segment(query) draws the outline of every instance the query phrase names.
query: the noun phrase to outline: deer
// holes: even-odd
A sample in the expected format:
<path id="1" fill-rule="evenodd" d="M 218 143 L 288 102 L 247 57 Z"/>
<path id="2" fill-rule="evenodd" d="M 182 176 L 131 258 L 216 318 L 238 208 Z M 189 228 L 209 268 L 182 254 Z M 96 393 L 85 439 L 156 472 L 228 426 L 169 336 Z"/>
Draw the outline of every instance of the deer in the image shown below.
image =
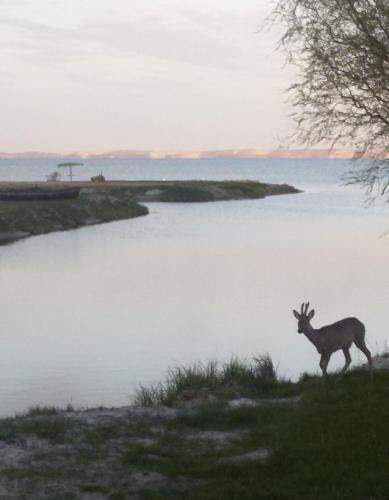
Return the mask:
<path id="1" fill-rule="evenodd" d="M 341 349 L 345 357 L 345 364 L 341 372 L 342 376 L 345 373 L 351 363 L 350 348 L 353 343 L 364 353 L 368 361 L 368 366 L 371 379 L 373 377 L 371 353 L 366 346 L 365 341 L 365 325 L 355 317 L 349 317 L 338 321 L 329 325 L 324 326 L 318 329 L 314 329 L 310 323 L 315 313 L 313 308 L 309 313 L 309 302 L 302 304 L 300 313 L 293 309 L 293 313 L 298 322 L 298 333 L 303 334 L 312 342 L 321 356 L 319 365 L 322 371 L 323 381 L 324 383 L 327 377 L 327 368 L 332 354 Z"/>

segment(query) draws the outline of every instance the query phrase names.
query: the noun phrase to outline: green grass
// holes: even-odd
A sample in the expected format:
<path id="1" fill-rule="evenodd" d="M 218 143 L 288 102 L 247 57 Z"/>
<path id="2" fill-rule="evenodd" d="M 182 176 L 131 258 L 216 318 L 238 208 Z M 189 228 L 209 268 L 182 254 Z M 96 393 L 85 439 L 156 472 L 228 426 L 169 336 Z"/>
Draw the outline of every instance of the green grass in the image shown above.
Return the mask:
<path id="1" fill-rule="evenodd" d="M 273 451 L 268 464 L 219 465 L 207 451 L 195 459 L 186 456 L 173 460 L 161 470 L 174 477 L 182 475 L 205 480 L 204 486 L 198 488 L 186 497 L 190 499 L 216 500 L 221 498 L 236 499 L 271 499 L 280 498 L 302 500 L 344 500 L 389 498 L 389 373 L 376 373 L 375 380 L 371 382 L 366 371 L 358 370 L 348 374 L 341 380 L 332 375 L 327 387 L 323 388 L 318 380 L 298 384 L 304 396 L 300 406 L 245 408 L 233 411 L 223 412 L 218 408 L 204 408 L 197 414 L 183 416 L 177 424 L 191 429 L 246 430 L 248 435 L 243 439 L 239 450 L 224 450 L 226 454 L 238 454 L 261 447 L 266 447 Z"/>
<path id="2" fill-rule="evenodd" d="M 280 186 L 272 186 L 258 182 L 245 180 L 246 181 L 182 181 L 173 185 L 164 185 L 158 186 L 162 191 L 160 197 L 160 201 L 167 202 L 201 202 L 214 201 L 218 199 L 223 199 L 227 200 L 236 199 L 256 199 L 261 198 L 267 195 L 297 192 L 293 187 L 284 185 Z"/>
<path id="3" fill-rule="evenodd" d="M 254 397 L 263 396 L 279 396 L 292 395 L 296 393 L 296 386 L 289 381 L 279 379 L 272 361 L 269 355 L 254 356 L 251 360 L 240 360 L 234 356 L 230 361 L 220 364 L 215 361 L 211 361 L 205 364 L 199 362 L 190 367 L 178 366 L 169 371 L 165 382 L 149 387 L 142 386 L 138 389 L 133 398 L 134 403 L 141 406 L 146 406 L 162 404 L 172 405 L 194 399 L 207 399 L 209 395 L 221 397 L 250 396 Z"/>
<path id="4" fill-rule="evenodd" d="M 233 182 L 225 181 L 223 184 L 223 188 L 229 191 L 232 191 L 238 193 L 242 196 L 246 198 L 257 198 L 265 196 L 267 192 L 267 185 L 262 183 L 246 181 L 242 182 L 234 181 Z"/>
<path id="5" fill-rule="evenodd" d="M 51 441 L 55 443 L 62 444 L 66 442 L 68 432 L 72 431 L 73 422 L 59 412 L 57 413 L 36 415 L 30 416 L 20 416 L 0 420 L 0 440 L 10 442 L 15 442 L 22 436 L 33 436 Z"/>
<path id="6" fill-rule="evenodd" d="M 242 361 L 235 358 L 224 364 L 214 362 L 172 369 L 166 382 L 158 387 L 160 392 L 142 392 L 140 398 L 147 396 L 150 402 L 176 404 L 204 397 L 204 403 L 194 408 L 180 405 L 175 418 L 165 419 L 151 414 L 122 416 L 109 420 L 84 421 L 70 408 L 66 411 L 50 407 L 36 407 L 24 415 L 0 420 L 0 440 L 13 446 L 34 435 L 53 446 L 35 452 L 34 459 L 25 461 L 22 466 L 2 470 L 3 479 L 11 490 L 17 483 L 22 500 L 37 498 L 80 498 L 80 492 L 100 493 L 108 499 L 131 498 L 130 486 L 132 472 L 157 472 L 166 476 L 167 484 L 159 489 L 139 492 L 140 499 L 236 500 L 273 499 L 298 500 L 383 500 L 389 497 L 389 371 L 376 371 L 372 382 L 366 370 L 356 369 L 341 377 L 337 374 L 330 375 L 325 387 L 319 377 L 305 374 L 295 383 L 279 380 L 270 356 L 258 356 L 249 361 Z M 226 464 L 218 461 L 253 451 L 259 448 L 270 449 L 270 458 L 267 464 L 254 463 Z M 226 399 L 243 395 L 267 400 L 266 405 L 233 409 L 226 408 Z M 229 433 L 234 438 L 219 448 L 200 436 L 206 432 Z M 274 404 L 273 397 L 302 394 L 298 404 Z M 185 492 L 174 487 L 183 483 L 187 485 Z M 48 488 L 48 496 L 39 496 L 43 488 Z"/>
<path id="7" fill-rule="evenodd" d="M 45 406 L 37 405 L 32 407 L 27 411 L 26 415 L 31 416 L 37 416 L 58 415 L 56 414 L 67 412 L 65 413 L 70 413 L 75 411 L 73 405 L 69 404 L 63 409 L 59 409 L 58 407 L 54 406 Z"/>
<path id="8" fill-rule="evenodd" d="M 166 186 L 163 190 L 160 197 L 160 201 L 165 202 L 207 202 L 212 201 L 214 197 L 211 192 L 208 191 L 200 186 L 192 185 L 180 185 L 176 185 Z"/>
<path id="9" fill-rule="evenodd" d="M 250 363 L 234 360 L 219 367 L 216 363 L 172 370 L 165 383 L 157 387 L 156 391 L 137 393 L 141 400 L 146 393 L 146 400 L 169 403 L 176 401 L 181 393 L 192 387 L 193 395 L 205 386 L 226 397 L 225 389 L 233 387 L 242 395 L 261 396 L 299 393 L 303 396 L 299 405 L 266 406 L 225 411 L 221 401 L 205 404 L 197 412 L 185 412 L 167 426 L 173 432 L 175 445 L 170 453 L 164 453 L 162 461 L 158 465 L 160 471 L 172 478 L 184 476 L 204 483 L 185 496 L 190 500 L 247 499 L 344 500 L 389 499 L 389 372 L 376 372 L 372 382 L 366 370 L 356 369 L 341 377 L 337 374 L 331 375 L 325 387 L 319 377 L 306 374 L 293 384 L 278 380 L 271 359 L 266 356 L 255 359 Z M 185 443 L 178 438 L 189 433 L 212 430 L 243 433 L 241 441 L 219 452 L 209 448 L 197 449 L 197 455 L 185 452 Z M 217 464 L 219 456 L 238 455 L 263 447 L 271 449 L 271 458 L 267 464 L 249 463 L 238 465 Z M 156 446 L 152 453 L 162 454 Z"/>

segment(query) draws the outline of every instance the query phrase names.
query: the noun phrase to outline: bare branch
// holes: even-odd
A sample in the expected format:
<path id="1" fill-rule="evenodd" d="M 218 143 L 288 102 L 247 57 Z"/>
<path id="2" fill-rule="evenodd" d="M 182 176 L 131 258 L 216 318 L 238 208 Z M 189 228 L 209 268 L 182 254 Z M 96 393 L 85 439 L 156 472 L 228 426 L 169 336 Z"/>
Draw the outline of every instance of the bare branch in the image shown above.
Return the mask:
<path id="1" fill-rule="evenodd" d="M 288 90 L 291 104 L 295 109 L 294 118 L 296 123 L 295 140 L 311 147 L 323 142 L 333 147 L 338 143 L 355 151 L 355 158 L 367 158 L 372 161 L 366 162 L 350 177 L 350 182 L 360 183 L 372 193 L 383 196 L 387 194 L 389 178 L 389 3 L 385 0 L 287 0 L 279 0 L 272 17 L 273 21 L 280 21 L 286 27 L 279 46 L 285 50 L 287 61 L 295 65 L 299 71 L 296 81 Z"/>

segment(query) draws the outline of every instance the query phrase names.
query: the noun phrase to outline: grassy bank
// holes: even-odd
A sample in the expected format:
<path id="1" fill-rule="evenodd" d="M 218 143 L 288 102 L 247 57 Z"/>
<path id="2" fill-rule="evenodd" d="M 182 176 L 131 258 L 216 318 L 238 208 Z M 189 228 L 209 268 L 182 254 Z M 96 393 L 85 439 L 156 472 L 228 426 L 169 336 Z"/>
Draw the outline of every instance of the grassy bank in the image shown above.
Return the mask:
<path id="1" fill-rule="evenodd" d="M 237 397 L 282 397 L 296 395 L 299 386 L 287 380 L 280 379 L 277 375 L 276 370 L 269 355 L 254 356 L 251 360 L 240 360 L 234 357 L 228 362 L 222 364 L 212 361 L 205 364 L 197 363 L 190 367 L 176 366 L 170 370 L 165 381 L 153 386 L 140 386 L 134 397 L 134 403 L 141 406 L 162 405 L 174 406 L 187 401 L 200 400 L 206 400 L 210 395 L 219 399 L 225 399 Z"/>
<path id="2" fill-rule="evenodd" d="M 84 190 L 77 199 L 69 200 L 43 201 L 0 201 L 0 243 L 6 243 L 21 237 L 79 228 L 88 225 L 136 217 L 148 214 L 148 209 L 138 203 L 130 196 L 125 196 L 121 193 L 88 192 Z"/>
<path id="3" fill-rule="evenodd" d="M 88 182 L 73 182 L 70 186 L 82 188 L 78 199 L 58 201 L 0 201 L 0 245 L 27 236 L 72 229 L 87 225 L 131 218 L 148 214 L 148 209 L 138 203 L 147 202 L 204 202 L 262 198 L 267 196 L 300 192 L 291 186 L 266 184 L 250 181 L 168 181 L 117 181 L 98 184 Z M 17 182 L 0 182 L 0 190 L 27 190 L 35 186 L 35 183 Z M 41 183 L 36 186 L 46 190 L 56 189 L 60 186 L 69 186 L 69 183 Z"/>
<path id="4" fill-rule="evenodd" d="M 224 201 L 246 199 L 259 199 L 267 196 L 298 193 L 299 191 L 293 187 L 286 184 L 269 184 L 246 180 L 247 181 L 192 181 L 135 181 L 127 184 L 127 188 L 130 189 L 135 199 L 139 201 L 148 201 L 171 202 L 179 203 L 198 202 Z"/>
<path id="5" fill-rule="evenodd" d="M 62 411 L 51 408 L 37 408 L 22 416 L 0 420 L 0 497 L 12 499 L 104 499 L 117 500 L 134 498 L 149 499 L 285 499 L 328 500 L 383 499 L 389 497 L 389 372 L 378 370 L 372 383 L 365 370 L 354 370 L 342 378 L 332 374 L 326 387 L 322 386 L 318 377 L 306 376 L 296 383 L 278 379 L 269 357 L 260 357 L 249 362 L 235 360 L 220 366 L 213 363 L 171 372 L 157 401 L 165 401 L 169 405 L 78 411 L 70 407 Z M 144 389 L 136 397 L 144 398 Z M 242 394 L 251 397 L 242 400 Z"/>

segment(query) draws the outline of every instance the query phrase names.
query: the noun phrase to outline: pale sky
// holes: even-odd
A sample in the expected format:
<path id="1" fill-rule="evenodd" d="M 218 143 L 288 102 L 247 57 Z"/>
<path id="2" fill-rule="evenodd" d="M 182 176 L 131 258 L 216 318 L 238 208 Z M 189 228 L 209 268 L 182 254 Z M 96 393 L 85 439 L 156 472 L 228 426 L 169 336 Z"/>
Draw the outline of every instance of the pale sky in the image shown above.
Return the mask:
<path id="1" fill-rule="evenodd" d="M 266 149 L 280 146 L 280 139 L 292 128 L 284 90 L 291 82 L 292 70 L 284 65 L 284 56 L 276 50 L 277 33 L 266 31 L 257 32 L 273 5 L 271 0 L 0 0 L 0 53 L 2 69 L 0 75 L 1 112 L 0 131 L 0 151 L 78 151 L 118 149 L 186 150 L 223 149 L 252 147 Z"/>

